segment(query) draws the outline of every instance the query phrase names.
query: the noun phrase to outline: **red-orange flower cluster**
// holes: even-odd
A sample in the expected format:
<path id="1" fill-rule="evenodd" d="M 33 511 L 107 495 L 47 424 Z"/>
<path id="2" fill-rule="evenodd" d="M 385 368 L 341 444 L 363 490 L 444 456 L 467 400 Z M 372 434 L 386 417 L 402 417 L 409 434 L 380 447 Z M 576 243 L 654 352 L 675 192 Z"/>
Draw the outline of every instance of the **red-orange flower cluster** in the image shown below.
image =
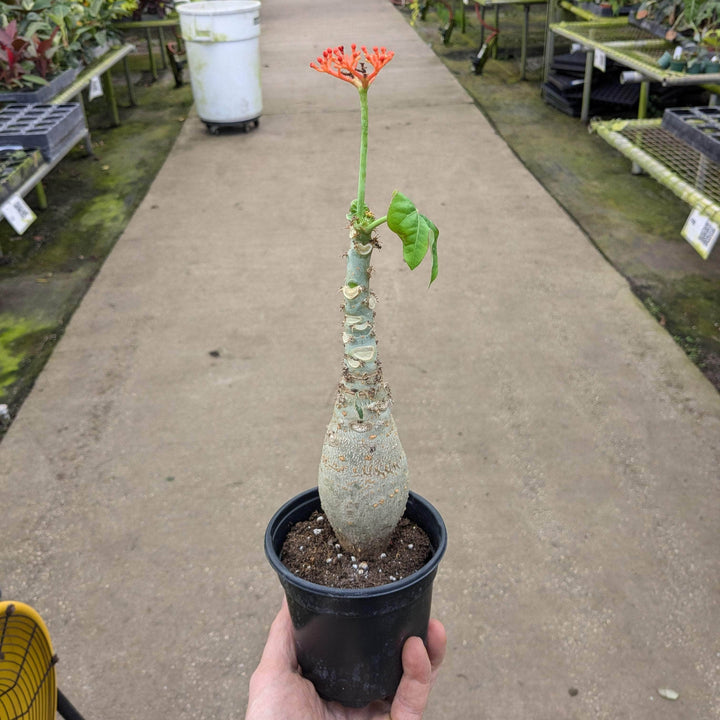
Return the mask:
<path id="1" fill-rule="evenodd" d="M 383 48 L 374 47 L 372 53 L 363 45 L 358 52 L 357 45 L 351 44 L 351 54 L 346 54 L 343 46 L 326 49 L 321 57 L 317 57 L 317 63 L 311 62 L 310 67 L 320 72 L 324 72 L 354 85 L 359 88 L 368 88 L 383 66 L 387 64 L 394 56 L 394 52 Z"/>

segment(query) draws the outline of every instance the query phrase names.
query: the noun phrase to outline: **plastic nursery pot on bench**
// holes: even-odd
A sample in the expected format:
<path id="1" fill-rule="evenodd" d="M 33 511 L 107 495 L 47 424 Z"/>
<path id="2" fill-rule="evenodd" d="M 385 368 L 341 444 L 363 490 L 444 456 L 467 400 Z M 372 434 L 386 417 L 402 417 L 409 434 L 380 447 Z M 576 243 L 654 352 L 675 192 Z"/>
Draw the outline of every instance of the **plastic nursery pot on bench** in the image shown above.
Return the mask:
<path id="1" fill-rule="evenodd" d="M 446 526 L 437 510 L 423 498 L 411 492 L 404 515 L 425 531 L 433 547 L 433 554 L 426 564 L 412 575 L 378 587 L 355 589 L 332 588 L 306 581 L 291 573 L 279 560 L 282 547 L 291 525 L 309 518 L 313 511 L 320 509 L 319 491 L 315 488 L 298 495 L 280 508 L 268 525 L 265 537 L 265 552 L 285 591 L 294 628 L 297 656 L 304 676 L 312 681 L 321 697 L 339 702 L 348 707 L 362 707 L 378 699 L 390 698 L 394 695 L 402 675 L 401 653 L 404 642 L 409 636 L 420 636 L 425 642 L 430 614 L 433 581 L 447 544 Z"/>

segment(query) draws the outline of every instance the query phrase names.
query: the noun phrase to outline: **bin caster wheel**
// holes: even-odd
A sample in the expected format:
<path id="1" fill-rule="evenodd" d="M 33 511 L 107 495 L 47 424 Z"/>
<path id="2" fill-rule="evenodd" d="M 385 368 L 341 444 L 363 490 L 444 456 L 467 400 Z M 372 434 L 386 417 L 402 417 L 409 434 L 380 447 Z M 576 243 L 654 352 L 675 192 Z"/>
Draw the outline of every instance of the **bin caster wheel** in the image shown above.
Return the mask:
<path id="1" fill-rule="evenodd" d="M 220 126 L 216 124 L 206 123 L 207 128 L 209 133 L 212 135 L 217 135 L 219 134 Z"/>

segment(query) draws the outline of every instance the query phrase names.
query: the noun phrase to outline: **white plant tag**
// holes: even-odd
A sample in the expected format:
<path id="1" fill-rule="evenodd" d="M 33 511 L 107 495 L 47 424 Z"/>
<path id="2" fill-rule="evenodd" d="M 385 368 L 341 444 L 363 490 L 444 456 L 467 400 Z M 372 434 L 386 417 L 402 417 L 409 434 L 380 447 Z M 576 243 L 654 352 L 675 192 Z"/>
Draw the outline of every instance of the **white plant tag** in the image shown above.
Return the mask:
<path id="1" fill-rule="evenodd" d="M 23 234 L 27 229 L 36 219 L 36 215 L 19 195 L 14 194 L 0 207 L 0 211 L 19 235 Z"/>
<path id="2" fill-rule="evenodd" d="M 687 240 L 704 259 L 708 258 L 720 233 L 720 227 L 696 209 L 693 209 L 688 218 L 681 232 L 682 236 Z"/>
<path id="3" fill-rule="evenodd" d="M 597 48 L 594 52 L 594 56 L 593 63 L 594 67 L 598 69 L 602 72 L 606 72 L 606 54 L 602 51 Z"/>
<path id="4" fill-rule="evenodd" d="M 103 94 L 102 84 L 98 75 L 96 75 L 91 78 L 89 86 L 89 100 L 91 101 L 98 97 L 101 97 Z"/>

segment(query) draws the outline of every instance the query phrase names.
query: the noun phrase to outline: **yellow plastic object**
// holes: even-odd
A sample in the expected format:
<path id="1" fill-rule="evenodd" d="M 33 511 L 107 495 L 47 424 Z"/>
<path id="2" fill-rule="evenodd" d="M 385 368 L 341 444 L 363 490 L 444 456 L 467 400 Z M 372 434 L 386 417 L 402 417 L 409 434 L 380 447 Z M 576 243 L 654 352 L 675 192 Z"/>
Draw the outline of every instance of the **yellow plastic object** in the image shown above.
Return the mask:
<path id="1" fill-rule="evenodd" d="M 54 720 L 56 716 L 57 696 L 55 669 L 56 657 L 53 652 L 50 636 L 42 619 L 34 609 L 21 602 L 0 602 L 0 717 L 4 720 Z"/>

